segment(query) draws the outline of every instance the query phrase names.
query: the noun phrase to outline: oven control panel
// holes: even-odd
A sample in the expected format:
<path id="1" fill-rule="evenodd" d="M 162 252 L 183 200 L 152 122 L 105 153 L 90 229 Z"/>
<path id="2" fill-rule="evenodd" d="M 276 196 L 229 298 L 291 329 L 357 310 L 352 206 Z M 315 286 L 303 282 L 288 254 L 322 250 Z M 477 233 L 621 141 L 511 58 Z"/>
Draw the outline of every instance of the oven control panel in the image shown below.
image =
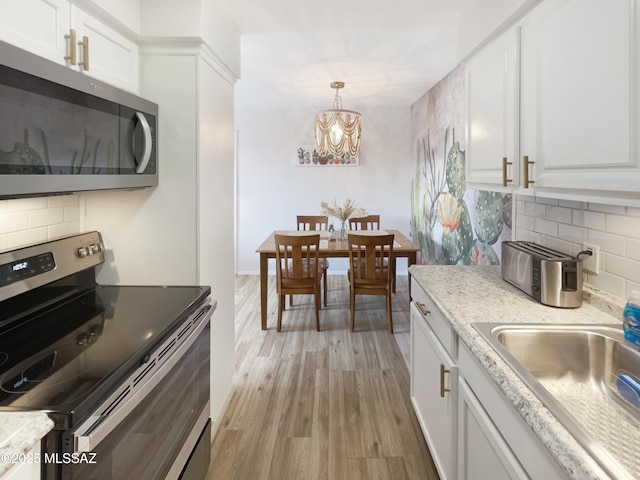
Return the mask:
<path id="1" fill-rule="evenodd" d="M 0 265 L 0 287 L 6 286 L 18 281 L 30 278 L 45 272 L 52 271 L 55 267 L 55 262 L 51 251 L 41 254 Z"/>
<path id="2" fill-rule="evenodd" d="M 104 262 L 104 254 L 105 250 L 101 234 L 96 231 L 92 231 L 15 249 L 10 251 L 0 252 L 0 302 L 10 298 L 77 273 L 94 267 Z"/>

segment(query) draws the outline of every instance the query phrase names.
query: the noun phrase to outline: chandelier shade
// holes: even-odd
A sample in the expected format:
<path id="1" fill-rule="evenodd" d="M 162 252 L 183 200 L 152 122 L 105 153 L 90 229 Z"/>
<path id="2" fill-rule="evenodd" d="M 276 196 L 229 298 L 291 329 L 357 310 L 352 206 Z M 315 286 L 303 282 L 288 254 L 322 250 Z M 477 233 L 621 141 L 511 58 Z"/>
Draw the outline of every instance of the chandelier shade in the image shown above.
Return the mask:
<path id="1" fill-rule="evenodd" d="M 318 113 L 315 117 L 315 133 L 317 150 L 320 155 L 326 155 L 330 154 L 341 157 L 348 155 L 355 158 L 359 153 L 361 133 L 361 117 L 360 113 L 350 110 L 346 110 L 342 109 L 342 100 L 339 94 L 339 89 L 344 87 L 344 82 L 333 82 L 329 85 L 336 90 L 334 101 L 333 108 Z"/>

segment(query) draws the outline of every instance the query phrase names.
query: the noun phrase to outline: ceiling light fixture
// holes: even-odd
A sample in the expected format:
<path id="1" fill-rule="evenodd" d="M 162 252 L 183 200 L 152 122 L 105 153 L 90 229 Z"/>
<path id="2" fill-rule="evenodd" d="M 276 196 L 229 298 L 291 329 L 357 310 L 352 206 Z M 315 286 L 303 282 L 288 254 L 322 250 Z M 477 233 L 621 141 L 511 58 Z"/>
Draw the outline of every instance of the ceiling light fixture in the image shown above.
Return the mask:
<path id="1" fill-rule="evenodd" d="M 342 100 L 339 94 L 339 90 L 345 86 L 344 82 L 337 81 L 330 83 L 330 87 L 336 90 L 333 106 L 333 109 L 326 110 L 318 113 L 315 117 L 315 133 L 317 148 L 320 155 L 347 156 L 355 157 L 359 154 L 361 131 L 361 117 L 360 113 L 354 111 L 342 109 Z"/>

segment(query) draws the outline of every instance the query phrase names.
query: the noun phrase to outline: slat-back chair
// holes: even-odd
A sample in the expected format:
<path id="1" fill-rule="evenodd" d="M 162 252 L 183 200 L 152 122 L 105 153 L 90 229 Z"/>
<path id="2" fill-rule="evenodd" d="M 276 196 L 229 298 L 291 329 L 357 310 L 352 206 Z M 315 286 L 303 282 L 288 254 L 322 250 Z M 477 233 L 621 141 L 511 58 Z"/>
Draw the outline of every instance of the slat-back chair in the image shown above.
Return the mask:
<path id="1" fill-rule="evenodd" d="M 317 330 L 320 330 L 319 310 L 320 306 L 320 288 L 321 276 L 318 269 L 319 261 L 319 244 L 320 234 L 302 235 L 285 235 L 275 234 L 276 254 L 276 277 L 278 300 L 278 310 L 277 331 L 281 332 L 282 312 L 285 307 L 285 296 L 299 294 L 314 294 L 316 324 Z"/>
<path id="2" fill-rule="evenodd" d="M 350 285 L 350 319 L 351 331 L 354 331 L 355 309 L 355 294 L 376 295 L 385 295 L 389 331 L 393 334 L 392 303 L 392 270 L 388 267 L 393 264 L 393 246 L 394 234 L 366 235 L 348 233 L 349 249 L 349 270 L 348 274 Z"/>
<path id="3" fill-rule="evenodd" d="M 350 230 L 380 230 L 380 215 L 366 215 L 368 216 L 351 218 L 349 220 L 349 226 Z"/>
<path id="4" fill-rule="evenodd" d="M 328 230 L 328 216 L 318 215 L 297 215 L 297 230 L 311 231 L 324 230 Z M 325 258 L 320 258 L 318 267 L 322 273 L 323 279 L 323 296 L 324 306 L 327 306 L 327 271 L 329 267 L 329 261 Z M 292 299 L 290 296 L 290 304 L 292 305 Z"/>

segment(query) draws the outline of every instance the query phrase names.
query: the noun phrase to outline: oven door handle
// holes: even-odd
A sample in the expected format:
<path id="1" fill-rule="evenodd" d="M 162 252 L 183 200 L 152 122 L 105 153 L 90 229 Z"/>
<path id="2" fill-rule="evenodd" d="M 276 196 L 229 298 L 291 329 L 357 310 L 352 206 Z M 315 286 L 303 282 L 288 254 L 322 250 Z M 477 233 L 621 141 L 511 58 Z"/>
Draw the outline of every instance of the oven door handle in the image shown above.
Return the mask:
<path id="1" fill-rule="evenodd" d="M 167 375 L 188 351 L 209 322 L 214 309 L 209 303 L 193 315 L 196 318 L 205 316 L 191 333 L 177 348 L 173 353 L 151 376 L 148 381 L 136 388 L 136 390 L 121 406 L 117 406 L 105 416 L 94 415 L 72 432 L 74 453 L 90 452 L 103 440 L 140 404 Z M 153 361 L 160 349 L 156 350 L 149 362 Z M 103 404 L 99 411 L 105 409 Z"/>

